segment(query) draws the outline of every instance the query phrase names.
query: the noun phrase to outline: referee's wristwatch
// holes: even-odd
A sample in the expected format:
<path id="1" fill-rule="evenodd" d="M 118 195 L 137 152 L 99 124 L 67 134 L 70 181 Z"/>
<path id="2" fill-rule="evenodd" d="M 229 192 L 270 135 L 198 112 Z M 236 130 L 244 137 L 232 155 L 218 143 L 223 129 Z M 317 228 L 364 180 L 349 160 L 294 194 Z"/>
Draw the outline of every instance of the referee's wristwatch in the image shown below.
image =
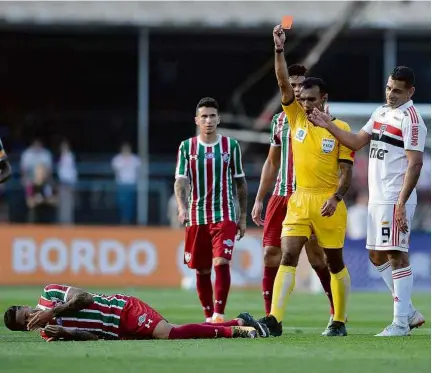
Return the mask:
<path id="1" fill-rule="evenodd" d="M 340 193 L 335 193 L 334 195 L 336 199 L 338 202 L 342 201 L 343 197 Z"/>

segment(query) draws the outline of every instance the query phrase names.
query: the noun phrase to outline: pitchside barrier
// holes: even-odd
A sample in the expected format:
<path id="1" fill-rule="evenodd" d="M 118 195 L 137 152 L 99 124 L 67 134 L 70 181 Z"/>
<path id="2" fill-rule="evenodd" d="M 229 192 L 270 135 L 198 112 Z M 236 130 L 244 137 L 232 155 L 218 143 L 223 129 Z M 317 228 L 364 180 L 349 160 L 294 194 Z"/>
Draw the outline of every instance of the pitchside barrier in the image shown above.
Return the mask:
<path id="1" fill-rule="evenodd" d="M 89 227 L 73 226 L 69 227 L 26 225 L 2 225 L 0 229 L 1 244 L 0 285 L 42 285 L 48 283 L 65 283 L 80 286 L 117 287 L 137 287 L 141 286 L 156 287 L 180 287 L 192 289 L 195 287 L 195 273 L 184 265 L 183 252 L 184 231 L 167 228 L 127 227 L 108 226 L 104 227 Z M 249 229 L 243 239 L 236 242 L 232 262 L 232 286 L 241 287 L 260 288 L 263 265 L 263 251 L 261 243 L 262 229 Z M 378 273 L 369 263 L 364 240 L 346 240 L 344 257 L 351 274 L 353 290 L 364 291 L 380 291 L 387 290 Z M 424 233 L 414 233 L 411 238 L 411 262 L 415 278 L 415 291 L 430 291 L 430 261 L 431 235 Z M 319 283 L 303 252 L 298 268 L 296 285 L 297 291 L 321 291 Z"/>

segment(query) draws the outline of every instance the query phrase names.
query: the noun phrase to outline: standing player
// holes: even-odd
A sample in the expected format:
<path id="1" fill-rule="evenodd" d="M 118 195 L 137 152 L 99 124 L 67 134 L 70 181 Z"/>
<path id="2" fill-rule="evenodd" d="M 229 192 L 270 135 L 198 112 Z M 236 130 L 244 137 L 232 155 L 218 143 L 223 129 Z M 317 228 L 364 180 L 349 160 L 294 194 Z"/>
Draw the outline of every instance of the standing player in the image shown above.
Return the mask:
<path id="1" fill-rule="evenodd" d="M 262 170 L 260 183 L 252 212 L 252 220 L 259 226 L 264 225 L 263 243 L 264 249 L 264 274 L 262 282 L 262 291 L 266 315 L 270 315 L 274 281 L 280 264 L 282 254 L 281 247 L 281 238 L 282 224 L 286 214 L 288 201 L 295 188 L 295 175 L 293 159 L 290 128 L 284 111 L 273 116 L 271 127 L 270 149 Z M 313 235 L 305 246 L 309 261 L 319 278 L 330 303 L 330 321 L 328 326 L 332 324 L 334 312 L 330 281 L 330 274 L 325 261 L 323 249 L 318 246 L 316 239 Z M 301 65 L 296 64 L 288 67 L 289 81 L 298 100 L 302 84 L 306 78 L 307 68 Z M 268 203 L 264 221 L 262 219 L 263 201 L 276 179 L 276 183 L 272 195 Z"/>
<path id="2" fill-rule="evenodd" d="M 319 245 L 324 249 L 331 276 L 331 291 L 333 298 L 335 312 L 333 321 L 326 332 L 325 336 L 347 336 L 345 325 L 346 304 L 350 287 L 350 277 L 343 260 L 343 250 L 347 218 L 346 206 L 342 200 L 350 185 L 352 174 L 353 152 L 339 143 L 324 129 L 315 126 L 307 120 L 307 116 L 315 107 L 322 111 L 328 97 L 324 81 L 317 78 L 308 78 L 303 82 L 299 102 L 295 98 L 290 82 L 283 50 L 285 39 L 283 28 L 279 25 L 272 30 L 275 44 L 275 70 L 282 97 L 282 105 L 292 132 L 292 145 L 296 178 L 296 190 L 289 199 L 286 218 L 283 223 L 281 246 L 282 250 L 282 258 L 275 281 L 270 315 L 261 319 L 269 328 L 271 333 L 276 336 L 282 334 L 282 322 L 288 297 L 294 289 L 296 269 L 301 251 L 313 232 L 316 236 Z M 349 130 L 347 123 L 334 119 L 336 125 Z"/>
<path id="3" fill-rule="evenodd" d="M 0 184 L 3 183 L 10 178 L 11 174 L 11 166 L 8 160 L 8 158 L 3 146 L 1 139 L 0 141 Z"/>
<path id="4" fill-rule="evenodd" d="M 232 320 L 217 326 L 209 323 L 199 324 L 176 325 L 168 323 L 157 311 L 139 299 L 131 296 L 120 294 L 109 295 L 89 293 L 81 289 L 64 285 L 50 284 L 43 289 L 39 302 L 35 309 L 27 306 L 10 306 L 4 314 L 4 323 L 7 328 L 13 331 L 37 330 L 43 328 L 40 332 L 41 336 L 49 342 L 55 340 L 74 340 L 79 341 L 105 339 L 139 340 L 144 339 L 195 339 L 230 338 L 252 338 L 268 336 L 266 327 L 258 323 L 253 327 L 244 327 L 241 319 Z"/>
<path id="5" fill-rule="evenodd" d="M 319 126 L 325 128 L 341 142 L 353 150 L 358 150 L 370 142 L 369 163 L 369 197 L 366 247 L 369 251 L 370 260 L 377 268 L 394 297 L 394 317 L 392 323 L 376 336 L 402 336 L 409 335 L 410 329 L 421 326 L 425 321 L 423 315 L 414 308 L 411 302 L 411 296 L 413 285 L 413 277 L 408 255 L 411 224 L 414 215 L 417 199 L 415 188 L 422 168 L 424 146 L 427 133 L 427 129 L 411 98 L 414 93 L 415 77 L 411 69 L 400 65 L 394 69 L 389 78 L 386 87 L 386 98 L 387 104 L 376 109 L 367 123 L 359 133 L 355 134 L 344 131 L 333 124 L 325 114 L 314 112 L 309 119 Z"/>
<path id="6" fill-rule="evenodd" d="M 182 142 L 179 147 L 174 188 L 179 210 L 179 221 L 186 226 L 186 232 L 184 260 L 188 267 L 196 270 L 197 292 L 207 321 L 222 322 L 231 282 L 229 263 L 232 257 L 236 233 L 239 232 L 239 239 L 244 236 L 246 228 L 247 186 L 242 166 L 240 145 L 236 140 L 217 134 L 217 127 L 220 122 L 218 103 L 212 98 L 207 97 L 200 100 L 197 106 L 195 121 L 199 129 L 199 135 Z M 237 219 L 233 194 L 234 185 L 236 186 L 241 216 Z M 211 276 L 212 265 L 215 271 L 215 298 L 214 303 Z M 186 191 L 190 185 L 189 200 Z"/>

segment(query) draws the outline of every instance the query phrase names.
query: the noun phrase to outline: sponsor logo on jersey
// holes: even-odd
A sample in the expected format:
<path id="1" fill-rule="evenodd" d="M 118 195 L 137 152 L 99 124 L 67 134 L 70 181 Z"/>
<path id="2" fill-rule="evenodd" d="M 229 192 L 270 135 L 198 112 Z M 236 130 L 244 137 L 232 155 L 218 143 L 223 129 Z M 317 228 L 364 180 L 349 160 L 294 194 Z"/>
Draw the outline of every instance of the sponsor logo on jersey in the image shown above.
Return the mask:
<path id="1" fill-rule="evenodd" d="M 198 160 L 198 155 L 194 154 L 196 155 L 192 154 L 189 154 L 190 161 L 191 160 L 196 160 L 194 161 Z"/>
<path id="2" fill-rule="evenodd" d="M 369 155 L 369 158 L 373 159 L 384 160 L 384 157 L 387 152 L 388 154 L 388 150 L 378 148 L 374 147 L 371 147 Z"/>
<path id="3" fill-rule="evenodd" d="M 322 139 L 322 150 L 324 153 L 328 153 L 332 152 L 335 146 L 335 140 L 333 139 L 329 139 L 326 138 Z"/>
<path id="4" fill-rule="evenodd" d="M 205 153 L 205 158 L 208 159 L 214 159 L 214 153 L 210 152 L 206 152 L 208 153 Z"/>

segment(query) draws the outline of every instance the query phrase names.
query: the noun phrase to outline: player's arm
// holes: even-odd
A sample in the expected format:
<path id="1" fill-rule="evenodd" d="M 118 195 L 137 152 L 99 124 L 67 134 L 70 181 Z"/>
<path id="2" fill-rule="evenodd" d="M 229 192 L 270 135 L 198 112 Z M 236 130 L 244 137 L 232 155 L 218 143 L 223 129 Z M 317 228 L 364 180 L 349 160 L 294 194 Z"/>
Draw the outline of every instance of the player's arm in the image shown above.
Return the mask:
<path id="1" fill-rule="evenodd" d="M 335 195 L 339 202 L 344 197 L 351 185 L 352 177 L 352 168 L 354 163 L 354 159 L 355 153 L 348 147 L 341 143 L 339 146 L 338 160 L 340 173 L 339 174 L 339 179 L 338 188 Z M 349 134 L 350 134 L 351 128 L 347 123 L 338 121 L 338 126 L 333 123 L 335 127 L 336 127 Z"/>
<path id="2" fill-rule="evenodd" d="M 187 223 L 188 219 L 188 215 L 187 211 L 188 205 L 188 194 L 189 180 L 188 173 L 189 163 L 185 148 L 184 142 L 182 142 L 179 147 L 178 151 L 176 169 L 175 175 L 174 192 L 176 198 L 178 209 L 179 215 L 178 217 L 181 224 Z"/>
<path id="3" fill-rule="evenodd" d="M 352 168 L 353 164 L 352 163 L 343 160 L 339 161 L 339 166 L 340 172 L 338 186 L 337 190 L 335 194 L 336 198 L 339 201 L 337 202 L 341 201 L 349 189 L 351 185 L 352 177 Z"/>
<path id="4" fill-rule="evenodd" d="M 289 81 L 289 75 L 284 53 L 285 33 L 280 24 L 274 28 L 273 32 L 273 36 L 275 45 L 275 71 L 277 79 L 281 94 L 282 102 L 285 106 L 289 104 L 294 100 L 294 92 L 292 87 Z"/>
<path id="5" fill-rule="evenodd" d="M 265 162 L 261 173 L 260 182 L 258 190 L 256 197 L 256 201 L 263 202 L 266 195 L 274 184 L 276 180 L 280 165 L 281 148 L 274 146 L 270 146 L 269 152 Z"/>
<path id="6" fill-rule="evenodd" d="M 231 151 L 232 156 L 230 160 L 230 165 L 233 176 L 236 184 L 237 196 L 239 204 L 240 210 L 240 215 L 238 225 L 239 239 L 243 237 L 245 233 L 246 229 L 247 209 L 247 193 L 248 195 L 247 183 L 243 169 L 241 149 L 238 141 L 234 141 Z"/>
<path id="7" fill-rule="evenodd" d="M 405 205 L 418 182 L 423 164 L 423 154 L 427 131 L 426 126 L 422 123 L 412 123 L 409 116 L 405 116 L 402 123 L 402 130 L 405 152 L 408 160 L 408 164 L 404 179 L 403 185 L 398 200 L 398 204 Z"/>
<path id="8" fill-rule="evenodd" d="M 49 342 L 57 340 L 72 341 L 87 341 L 91 340 L 93 341 L 99 339 L 97 335 L 91 332 L 77 329 L 67 329 L 58 325 L 47 325 L 41 332 L 42 338 Z"/>
<path id="9" fill-rule="evenodd" d="M 242 177 L 239 177 L 235 178 L 236 187 L 237 191 L 237 197 L 239 202 L 240 212 L 240 221 L 244 220 L 245 222 L 246 220 L 247 206 L 247 183 L 246 179 L 243 175 Z"/>
<path id="10" fill-rule="evenodd" d="M 372 124 L 371 120 L 357 133 L 353 133 L 337 126 L 332 120 L 333 119 L 331 116 L 316 109 L 314 109 L 313 113 L 308 116 L 309 120 L 316 125 L 327 129 L 340 143 L 349 148 L 355 151 L 359 150 L 369 143 L 371 139 L 372 131 Z"/>
<path id="11" fill-rule="evenodd" d="M 231 151 L 232 157 L 230 163 L 231 168 L 233 176 L 235 181 L 237 192 L 237 197 L 239 201 L 240 213 L 240 220 L 246 221 L 247 205 L 247 184 L 243 168 L 241 150 L 238 141 L 234 141 Z"/>
<path id="12" fill-rule="evenodd" d="M 88 307 L 94 302 L 93 295 L 81 289 L 73 287 L 69 287 L 66 297 L 66 302 L 58 305 L 52 309 L 53 317 L 61 316 L 70 312 L 74 312 L 79 311 Z"/>
<path id="13" fill-rule="evenodd" d="M 405 175 L 403 184 L 398 200 L 398 204 L 406 204 L 410 196 L 417 184 L 421 171 L 423 164 L 423 152 L 412 150 L 406 150 L 405 152 L 407 157 L 408 163 L 407 169 Z"/>
<path id="14" fill-rule="evenodd" d="M 65 303 L 59 304 L 53 308 L 45 310 L 39 311 L 34 312 L 33 315 L 29 321 L 27 328 L 30 330 L 34 330 L 40 327 L 44 327 L 49 321 L 56 317 L 64 315 L 70 312 L 76 312 L 86 308 L 94 302 L 93 295 L 81 289 L 73 287 L 68 287 L 66 292 L 64 294 L 64 299 Z"/>

